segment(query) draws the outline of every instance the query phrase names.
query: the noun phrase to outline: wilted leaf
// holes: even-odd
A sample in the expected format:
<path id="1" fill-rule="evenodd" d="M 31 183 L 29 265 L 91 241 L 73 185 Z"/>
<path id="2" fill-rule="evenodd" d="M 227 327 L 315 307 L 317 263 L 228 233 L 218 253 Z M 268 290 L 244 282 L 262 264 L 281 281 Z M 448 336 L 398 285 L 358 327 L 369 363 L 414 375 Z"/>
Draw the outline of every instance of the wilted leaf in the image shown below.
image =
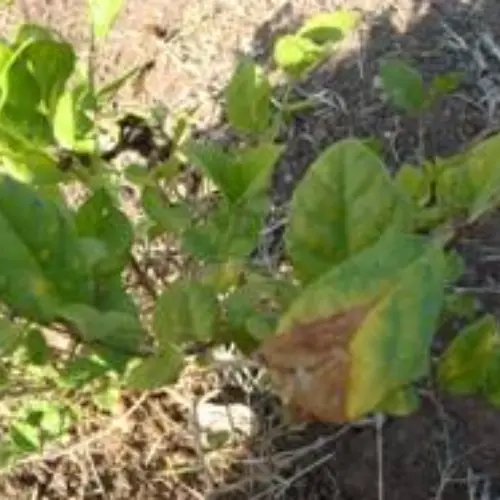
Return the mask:
<path id="1" fill-rule="evenodd" d="M 228 119 L 231 125 L 236 129 L 245 133 L 256 134 L 261 134 L 269 129 L 271 120 L 271 87 L 262 68 L 249 58 L 242 58 L 239 62 L 233 74 L 226 91 L 226 107 Z"/>
<path id="2" fill-rule="evenodd" d="M 333 43 L 337 43 L 341 41 L 358 25 L 360 18 L 359 14 L 353 11 L 339 9 L 331 13 L 321 13 L 309 18 L 299 30 L 296 34 L 302 37 L 307 38 L 318 44 Z"/>
<path id="3" fill-rule="evenodd" d="M 103 38 L 109 33 L 119 14 L 123 4 L 123 0 L 88 0 L 90 14 L 94 35 L 98 38 Z"/>
<path id="4" fill-rule="evenodd" d="M 217 298 L 211 289 L 196 282 L 184 281 L 177 281 L 169 286 L 157 301 L 154 316 L 153 327 L 161 347 L 166 348 L 172 344 L 187 342 L 191 340 L 210 340 L 215 330 L 219 312 Z"/>
<path id="5" fill-rule="evenodd" d="M 396 226 L 407 228 L 411 210 L 409 206 L 396 188 L 385 166 L 376 154 L 357 140 L 347 139 L 335 144 L 322 153 L 311 166 L 294 193 L 291 206 L 290 223 L 286 233 L 286 244 L 296 273 L 302 280 L 307 281 L 314 279 L 344 260 L 376 242 L 387 229 Z"/>
<path id="6" fill-rule="evenodd" d="M 95 268 L 99 274 L 113 274 L 122 270 L 129 259 L 129 253 L 133 240 L 133 229 L 128 219 L 115 205 L 108 192 L 103 189 L 97 191 L 81 206 L 76 215 L 75 220 L 77 229 L 81 237 L 94 239 L 105 245 L 106 251 L 105 257 L 97 263 Z"/>
<path id="7" fill-rule="evenodd" d="M 372 411 L 386 411 L 382 404 L 387 400 L 391 411 L 405 410 L 395 406 L 394 394 L 428 373 L 430 344 L 441 311 L 445 278 L 444 254 L 440 249 L 420 238 L 393 233 L 386 235 L 375 245 L 354 256 L 306 287 L 281 320 L 277 337 L 264 340 L 263 350 L 266 363 L 286 388 L 285 392 L 292 405 L 320 420 L 339 422 L 356 419 Z"/>
<path id="8" fill-rule="evenodd" d="M 41 323 L 53 320 L 58 307 L 65 303 L 78 302 L 88 302 L 92 300 L 93 285 L 86 259 L 81 250 L 80 242 L 76 230 L 57 205 L 41 197 L 31 188 L 8 177 L 0 175 L 0 238 L 2 242 L 0 246 L 0 298 L 18 314 Z"/>
<path id="9" fill-rule="evenodd" d="M 307 38 L 296 35 L 286 35 L 279 38 L 274 47 L 274 60 L 278 67 L 288 75 L 295 79 L 299 79 L 305 76 L 318 66 L 322 62 L 328 53 L 326 49 Z"/>
<path id="10" fill-rule="evenodd" d="M 380 76 L 384 90 L 394 105 L 408 112 L 415 112 L 422 111 L 425 107 L 427 103 L 427 99 L 426 92 L 422 78 L 419 72 L 414 68 L 401 61 L 395 60 L 383 61 L 380 67 Z"/>

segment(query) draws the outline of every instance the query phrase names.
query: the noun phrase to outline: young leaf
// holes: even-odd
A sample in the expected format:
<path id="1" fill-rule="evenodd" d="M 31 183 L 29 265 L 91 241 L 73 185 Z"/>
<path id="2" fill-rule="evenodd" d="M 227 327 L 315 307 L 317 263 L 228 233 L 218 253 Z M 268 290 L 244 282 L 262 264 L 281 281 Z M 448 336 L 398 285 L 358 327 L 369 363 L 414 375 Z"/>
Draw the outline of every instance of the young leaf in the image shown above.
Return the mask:
<path id="1" fill-rule="evenodd" d="M 0 298 L 11 308 L 24 317 L 43 323 L 54 319 L 57 309 L 62 303 L 75 302 L 88 302 L 92 300 L 93 286 L 87 261 L 82 251 L 76 230 L 56 204 L 40 197 L 35 191 L 5 175 L 0 175 L 0 238 L 2 242 L 0 246 Z"/>
<path id="2" fill-rule="evenodd" d="M 119 14 L 122 7 L 123 1 L 121 0 L 88 0 L 90 15 L 94 36 L 97 38 L 104 38 L 109 33 Z"/>
<path id="3" fill-rule="evenodd" d="M 294 79 L 299 79 L 304 77 L 308 74 L 320 64 L 328 53 L 326 49 L 307 38 L 295 35 L 286 35 L 279 38 L 274 47 L 274 61 L 279 68 L 290 77 Z"/>
<path id="4" fill-rule="evenodd" d="M 226 106 L 229 123 L 236 129 L 244 133 L 255 134 L 261 134 L 269 129 L 271 120 L 271 87 L 262 68 L 248 58 L 242 58 L 239 62 L 228 86 L 226 92 Z"/>
<path id="5" fill-rule="evenodd" d="M 404 164 L 398 171 L 395 177 L 395 183 L 408 197 L 418 207 L 424 206 L 429 200 L 431 192 L 431 180 L 425 171 L 409 164 Z"/>
<path id="6" fill-rule="evenodd" d="M 427 95 L 421 75 L 416 69 L 399 60 L 388 60 L 381 63 L 380 70 L 380 76 L 384 91 L 392 101 L 394 105 L 405 111 L 412 113 L 421 111 L 427 106 Z"/>
<path id="7" fill-rule="evenodd" d="M 80 208 L 77 213 L 75 219 L 77 229 L 81 237 L 95 239 L 105 245 L 106 251 L 105 257 L 96 264 L 95 268 L 99 274 L 113 274 L 121 271 L 129 259 L 129 253 L 133 240 L 133 230 L 128 219 L 115 205 L 108 192 L 102 189 L 93 194 Z"/>
<path id="8" fill-rule="evenodd" d="M 158 300 L 156 305 L 153 322 L 153 327 L 162 350 L 173 344 L 187 342 L 191 340 L 210 340 L 214 334 L 219 314 L 217 297 L 211 289 L 197 282 L 183 281 L 177 281 L 166 289 Z"/>
<path id="9" fill-rule="evenodd" d="M 272 169 L 283 150 L 283 145 L 263 142 L 258 145 L 244 148 L 240 150 L 228 153 L 215 144 L 201 145 L 194 145 L 190 148 L 189 157 L 192 162 L 204 170 L 222 192 L 229 202 L 234 203 L 245 196 L 249 197 L 253 194 L 257 194 L 268 186 Z"/>
<path id="10" fill-rule="evenodd" d="M 66 387 L 77 390 L 80 389 L 94 380 L 103 376 L 109 369 L 105 362 L 96 356 L 92 356 L 90 357 L 85 357 L 77 358 L 69 362 L 64 368 L 61 374 L 61 380 Z"/>
<path id="11" fill-rule="evenodd" d="M 429 91 L 433 100 L 443 97 L 452 93 L 459 87 L 463 79 L 464 74 L 457 72 L 447 72 L 449 73 L 439 74 L 434 77 L 431 82 Z"/>
<path id="12" fill-rule="evenodd" d="M 498 376 L 500 371 L 500 336 L 497 323 L 493 316 L 486 315 L 459 332 L 440 360 L 438 375 L 441 385 L 451 392 L 459 394 L 479 393 L 485 396 L 494 404 L 500 405 L 500 380 Z"/>
<path id="13" fill-rule="evenodd" d="M 24 452 L 28 453 L 38 451 L 41 447 L 41 442 L 40 433 L 37 427 L 35 427 L 25 422 L 19 421 L 12 423 L 10 430 L 10 437 L 14 444 Z"/>
<path id="14" fill-rule="evenodd" d="M 358 25 L 360 18 L 359 14 L 353 11 L 339 9 L 332 13 L 320 13 L 308 19 L 299 30 L 296 34 L 302 37 L 307 38 L 313 42 L 322 45 L 328 43 L 337 43 L 342 41 Z"/>
<path id="15" fill-rule="evenodd" d="M 69 43 L 43 39 L 35 41 L 27 45 L 21 55 L 23 59 L 27 62 L 36 81 L 40 89 L 41 98 L 50 117 L 55 111 L 57 101 L 64 89 L 67 81 L 72 74 L 75 66 L 76 57 L 72 47 Z"/>
<path id="16" fill-rule="evenodd" d="M 144 390 L 160 388 L 170 384 L 175 381 L 183 366 L 184 358 L 182 352 L 173 347 L 165 347 L 162 354 L 142 361 L 132 369 L 127 378 L 125 385 L 133 389 Z"/>
<path id="17" fill-rule="evenodd" d="M 175 204 L 169 202 L 166 194 L 161 192 L 159 187 L 145 187 L 142 193 L 141 201 L 144 209 L 147 214 L 163 231 L 176 235 L 182 234 L 189 226 L 191 222 L 191 218 L 188 206 L 180 202 Z"/>
<path id="18" fill-rule="evenodd" d="M 285 235 L 286 244 L 297 276 L 306 282 L 315 279 L 335 265 L 375 243 L 387 229 L 396 226 L 406 229 L 411 212 L 410 206 L 395 186 L 385 166 L 377 155 L 357 140 L 347 139 L 335 144 L 322 153 L 309 169 L 293 196 L 291 205 L 290 222 Z"/>
<path id="19" fill-rule="evenodd" d="M 264 351 L 267 341 L 272 352 L 271 368 L 282 372 L 299 370 L 302 362 L 306 371 L 317 366 L 319 380 L 326 376 L 322 384 L 334 383 L 337 389 L 329 395 L 336 421 L 356 419 L 374 410 L 385 411 L 382 405 L 387 400 L 393 405 L 392 395 L 428 373 L 429 365 L 429 349 L 442 306 L 445 280 L 445 260 L 442 250 L 425 239 L 389 231 L 376 244 L 342 263 L 305 288 L 281 320 L 278 329 L 278 338 L 283 333 L 283 341 L 270 339 L 264 342 Z M 322 388 L 303 385 L 304 394 L 317 391 L 317 397 L 321 397 Z M 317 345 L 312 336 L 315 331 L 317 338 Z"/>

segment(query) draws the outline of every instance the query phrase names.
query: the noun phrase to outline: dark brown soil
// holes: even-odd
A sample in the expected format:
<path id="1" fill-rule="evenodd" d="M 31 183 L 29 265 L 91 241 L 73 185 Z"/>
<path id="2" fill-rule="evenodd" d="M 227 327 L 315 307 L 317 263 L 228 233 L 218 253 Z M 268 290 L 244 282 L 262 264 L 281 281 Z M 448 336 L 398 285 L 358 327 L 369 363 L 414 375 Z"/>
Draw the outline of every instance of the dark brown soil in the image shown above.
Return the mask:
<path id="1" fill-rule="evenodd" d="M 277 206 L 287 203 L 294 185 L 320 150 L 332 142 L 350 135 L 379 138 L 389 169 L 430 156 L 453 154 L 477 138 L 498 130 L 500 123 L 500 57 L 485 35 L 500 44 L 500 4 L 495 0 L 473 2 L 406 0 L 310 0 L 285 2 L 277 0 L 191 0 L 166 2 L 162 0 L 131 0 L 98 58 L 100 78 L 115 75 L 134 64 L 152 59 L 156 62 L 141 91 L 129 87 L 120 95 L 120 105 L 153 105 L 157 100 L 176 108 L 202 102 L 200 127 L 203 133 L 221 138 L 225 129 L 219 121 L 220 92 L 229 75 L 237 50 L 249 51 L 265 63 L 273 38 L 297 23 L 305 14 L 342 5 L 362 9 L 367 18 L 363 28 L 346 51 L 299 88 L 301 95 L 316 96 L 319 105 L 311 112 L 296 118 L 284 134 L 289 148 L 276 171 L 274 196 Z M 199 442 L 188 417 L 191 402 L 216 386 L 218 382 L 187 374 L 179 387 L 148 397 L 114 429 L 104 430 L 119 417 L 87 423 L 76 438 L 74 447 L 52 458 L 36 459 L 5 475 L 0 484 L 0 497 L 7 499 L 227 499 L 368 500 L 380 498 L 380 487 L 386 500 L 484 500 L 500 498 L 500 412 L 478 399 L 446 397 L 430 389 L 424 391 L 422 409 L 409 418 L 388 420 L 379 433 L 373 424 L 351 429 L 316 424 L 298 428 L 282 424 L 276 402 L 257 392 L 250 399 L 261 417 L 254 437 L 243 443 L 212 453 L 200 452 Z M 399 54 L 416 64 L 427 79 L 442 71 L 463 70 L 466 78 L 457 93 L 443 101 L 423 122 L 405 117 L 383 101 L 374 80 L 381 57 Z M 460 247 L 467 259 L 468 271 L 464 286 L 474 287 L 486 310 L 498 315 L 500 229 L 497 213 L 488 222 L 468 235 Z M 59 0 L 25 0 L 30 18 L 54 25 L 85 53 L 87 30 L 83 1 Z M 0 12 L 2 35 L 19 19 L 19 9 Z M 139 397 L 126 396 L 123 414 Z"/>

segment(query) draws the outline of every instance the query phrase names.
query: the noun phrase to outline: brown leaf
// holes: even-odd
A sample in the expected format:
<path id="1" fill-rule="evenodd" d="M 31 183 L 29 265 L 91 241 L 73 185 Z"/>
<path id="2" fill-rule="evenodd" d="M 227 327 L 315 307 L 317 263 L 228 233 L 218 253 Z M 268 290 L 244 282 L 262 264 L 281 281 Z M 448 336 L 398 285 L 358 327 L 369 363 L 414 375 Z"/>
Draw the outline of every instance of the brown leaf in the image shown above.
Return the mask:
<path id="1" fill-rule="evenodd" d="M 271 378 L 285 402 L 299 419 L 339 423 L 347 421 L 346 409 L 347 397 L 349 389 L 351 364 L 350 344 L 353 336 L 365 318 L 373 303 L 358 305 L 340 313 L 295 326 L 291 330 L 267 339 L 255 353 L 267 368 Z"/>

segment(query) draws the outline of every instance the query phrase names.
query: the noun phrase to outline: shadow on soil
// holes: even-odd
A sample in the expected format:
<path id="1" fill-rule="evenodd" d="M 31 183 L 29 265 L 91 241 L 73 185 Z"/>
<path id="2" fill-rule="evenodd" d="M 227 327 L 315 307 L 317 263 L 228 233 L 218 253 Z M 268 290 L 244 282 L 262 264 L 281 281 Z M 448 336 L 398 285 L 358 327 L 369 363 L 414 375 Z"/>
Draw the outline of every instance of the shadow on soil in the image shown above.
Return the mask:
<path id="1" fill-rule="evenodd" d="M 415 0 L 412 11 L 387 10 L 369 19 L 356 49 L 329 66 L 323 67 L 297 89 L 299 95 L 317 96 L 318 106 L 313 111 L 296 117 L 283 136 L 289 146 L 274 175 L 273 197 L 277 204 L 285 203 L 312 160 L 328 145 L 347 136 L 374 137 L 382 142 L 384 159 L 391 170 L 406 162 L 417 163 L 424 157 L 446 156 L 458 151 L 479 135 L 498 130 L 500 115 L 495 107 L 500 100 L 500 48 L 490 41 L 500 42 L 500 4 L 493 0 L 467 6 L 455 0 L 448 0 L 426 8 L 423 2 Z M 427 386 L 420 411 L 407 418 L 390 420 L 383 429 L 383 483 L 386 500 L 405 500 L 500 498 L 500 413 L 483 402 L 472 398 L 450 398 Z M 271 423 L 267 412 L 249 445 L 248 465 L 236 464 L 227 484 L 212 498 L 326 500 L 369 500 L 378 498 L 378 461 L 375 428 L 371 426 L 355 428 L 342 433 L 338 426 L 311 424 L 299 429 L 286 428 L 278 421 Z M 423 122 L 405 116 L 383 101 L 374 83 L 380 60 L 389 55 L 400 56 L 418 67 L 426 80 L 441 72 L 462 71 L 465 79 L 458 91 L 438 104 Z M 479 288 L 500 279 L 500 269 L 496 263 L 484 263 L 486 254 L 500 248 L 500 228 L 494 217 L 467 237 L 460 247 L 468 263 L 466 282 Z M 252 55 L 267 65 L 274 37 L 299 25 L 290 1 L 256 32 Z M 480 294 L 484 308 L 495 314 L 498 307 L 494 295 Z M 396 28 L 402 16 L 409 20 L 404 30 Z"/>

